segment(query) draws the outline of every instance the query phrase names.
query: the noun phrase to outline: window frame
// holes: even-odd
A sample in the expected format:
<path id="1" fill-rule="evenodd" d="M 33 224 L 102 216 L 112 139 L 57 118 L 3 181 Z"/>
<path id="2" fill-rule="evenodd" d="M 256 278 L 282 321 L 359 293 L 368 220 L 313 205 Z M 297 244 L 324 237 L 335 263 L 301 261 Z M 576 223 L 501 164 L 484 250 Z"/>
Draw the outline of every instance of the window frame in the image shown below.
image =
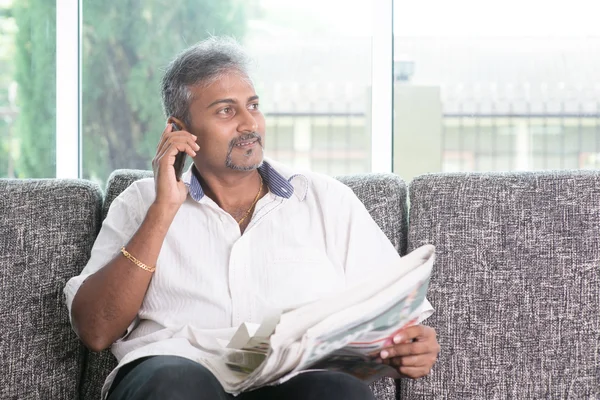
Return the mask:
<path id="1" fill-rule="evenodd" d="M 81 178 L 81 117 L 80 108 L 81 99 L 80 48 L 81 42 L 80 38 L 81 8 L 80 0 L 56 0 L 56 135 L 56 178 Z"/>
<path id="2" fill-rule="evenodd" d="M 82 0 L 56 0 L 56 178 L 82 178 L 81 77 L 81 46 Z M 371 172 L 392 173 L 393 156 L 393 0 L 374 0 L 372 4 L 373 10 L 373 21 L 372 50 L 370 130 L 371 136 Z"/>

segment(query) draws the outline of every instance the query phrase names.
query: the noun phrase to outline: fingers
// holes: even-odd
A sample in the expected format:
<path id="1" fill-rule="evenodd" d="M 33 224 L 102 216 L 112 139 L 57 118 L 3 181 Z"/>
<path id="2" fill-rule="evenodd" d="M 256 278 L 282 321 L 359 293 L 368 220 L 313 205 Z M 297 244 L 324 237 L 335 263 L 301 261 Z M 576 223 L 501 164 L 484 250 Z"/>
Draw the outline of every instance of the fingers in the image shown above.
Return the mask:
<path id="1" fill-rule="evenodd" d="M 168 124 L 163 133 L 157 147 L 157 153 L 153 161 L 153 167 L 157 167 L 165 163 L 169 165 L 173 165 L 176 157 L 179 152 L 184 152 L 192 157 L 196 157 L 196 151 L 200 149 L 200 148 L 196 142 L 197 137 L 186 131 L 172 131 L 171 124 Z"/>
<path id="2" fill-rule="evenodd" d="M 402 367 L 400 366 L 409 367 L 424 367 L 430 365 L 432 365 L 435 360 L 428 354 L 427 355 L 409 356 L 399 357 L 395 357 L 388 360 L 388 364 L 397 367 Z"/>
<path id="3" fill-rule="evenodd" d="M 184 149 L 188 147 L 195 153 L 200 148 L 196 142 L 196 136 L 192 135 L 187 132 L 178 131 L 173 133 L 173 136 L 167 137 L 163 144 L 157 151 L 158 154 L 164 154 L 169 147 L 176 147 L 180 151 L 185 151 Z"/>
<path id="4" fill-rule="evenodd" d="M 426 354 L 432 351 L 432 344 L 425 342 L 413 342 L 411 343 L 404 343 L 393 346 L 388 348 L 381 351 L 380 356 L 383 359 L 391 358 L 401 356 L 412 356 L 417 355 Z"/>
<path id="5" fill-rule="evenodd" d="M 429 362 L 433 365 L 440 351 L 440 347 L 437 341 L 435 330 L 432 328 L 424 326 L 413 326 L 402 332 L 394 338 L 395 345 L 384 349 L 380 352 L 379 357 L 385 362 L 397 358 L 403 358 L 407 360 L 403 361 L 399 360 L 394 360 L 394 365 L 419 366 L 419 362 L 421 356 L 425 356 L 425 362 Z"/>
<path id="6" fill-rule="evenodd" d="M 193 150 L 199 150 L 199 147 L 196 142 L 197 138 L 196 136 L 186 131 L 172 131 L 172 127 L 171 124 L 167 124 L 167 125 L 161 136 L 161 137 L 157 146 L 157 153 L 163 153 L 166 148 L 168 144 L 175 142 L 179 143 L 184 142 L 188 143 Z"/>
<path id="7" fill-rule="evenodd" d="M 433 328 L 421 325 L 416 325 L 405 328 L 393 338 L 394 345 L 384 349 L 379 353 L 379 357 L 374 361 L 381 363 L 397 368 L 402 375 L 415 379 L 428 375 L 436 361 L 440 350 L 435 331 Z"/>
<path id="8" fill-rule="evenodd" d="M 393 341 L 394 345 L 390 346 L 384 349 L 387 350 L 391 349 L 401 344 L 408 344 L 416 342 L 437 342 L 436 337 L 436 333 L 434 329 L 430 327 L 421 325 L 414 325 L 406 328 L 394 336 Z"/>
<path id="9" fill-rule="evenodd" d="M 196 157 L 196 151 L 199 148 L 197 144 L 191 144 L 187 142 L 179 140 L 173 140 L 164 144 L 162 149 L 159 149 L 159 153 L 156 155 L 159 160 L 165 157 L 174 157 L 180 152 L 184 152 L 192 157 Z"/>
<path id="10" fill-rule="evenodd" d="M 398 344 L 404 342 L 409 342 L 415 340 L 420 341 L 428 339 L 432 337 L 436 338 L 436 333 L 434 329 L 430 327 L 423 325 L 414 325 L 406 328 L 402 330 L 399 334 L 394 337 L 394 343 Z"/>
<path id="11" fill-rule="evenodd" d="M 176 157 L 180 152 L 184 152 L 192 157 L 196 157 L 196 152 L 192 150 L 190 146 L 186 144 L 172 144 L 165 148 L 161 154 L 157 154 L 152 163 L 154 171 L 159 171 L 170 166 L 173 167 L 175 163 Z"/>
<path id="12" fill-rule="evenodd" d="M 157 145 L 157 150 L 161 148 L 163 145 L 166 139 L 166 135 L 171 132 L 172 132 L 172 127 L 170 123 L 167 123 L 167 124 L 161 135 L 160 139 Z"/>
<path id="13" fill-rule="evenodd" d="M 394 357 L 389 359 L 381 360 L 385 364 L 394 367 L 400 374 L 412 379 L 417 379 L 428 375 L 431 371 L 431 369 L 435 363 L 437 358 L 437 353 L 428 354 L 413 356 Z"/>

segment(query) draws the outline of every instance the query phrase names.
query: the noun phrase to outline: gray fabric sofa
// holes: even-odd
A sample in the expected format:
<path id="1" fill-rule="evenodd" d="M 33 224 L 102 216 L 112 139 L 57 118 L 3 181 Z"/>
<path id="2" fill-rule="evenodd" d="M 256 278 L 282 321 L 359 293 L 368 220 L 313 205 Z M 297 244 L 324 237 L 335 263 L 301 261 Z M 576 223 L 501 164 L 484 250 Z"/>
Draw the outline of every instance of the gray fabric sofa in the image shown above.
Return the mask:
<path id="1" fill-rule="evenodd" d="M 436 244 L 437 254 L 429 297 L 437 312 L 426 322 L 437 329 L 442 351 L 431 375 L 418 381 L 385 379 L 372 385 L 378 399 L 413 399 L 600 398 L 600 172 L 567 171 L 513 174 L 438 174 L 421 176 L 410 183 L 410 212 L 405 182 L 393 175 L 364 175 L 340 178 L 356 193 L 401 254 L 424 243 Z M 98 186 L 84 180 L 0 180 L 0 399 L 98 399 L 101 384 L 115 362 L 109 352 L 89 353 L 79 342 L 70 327 L 62 293 L 65 282 L 82 269 L 110 202 L 133 181 L 151 174 L 146 171 L 121 170 L 111 176 L 104 199 Z"/>
<path id="2" fill-rule="evenodd" d="M 98 186 L 85 181 L 65 180 L 0 180 L 0 399 L 74 399 L 78 397 L 80 379 L 85 362 L 87 352 L 71 329 L 62 290 L 69 277 L 78 274 L 85 265 L 101 223 L 102 193 Z"/>
<path id="3" fill-rule="evenodd" d="M 402 381 L 400 399 L 444 398 L 467 399 L 600 399 L 600 171 L 562 171 L 556 172 L 492 174 L 436 174 L 419 177 L 410 183 L 410 224 L 408 236 L 408 251 L 424 243 L 436 244 L 436 260 L 428 296 L 437 311 L 427 322 L 436 328 L 442 350 L 431 376 L 418 382 Z"/>

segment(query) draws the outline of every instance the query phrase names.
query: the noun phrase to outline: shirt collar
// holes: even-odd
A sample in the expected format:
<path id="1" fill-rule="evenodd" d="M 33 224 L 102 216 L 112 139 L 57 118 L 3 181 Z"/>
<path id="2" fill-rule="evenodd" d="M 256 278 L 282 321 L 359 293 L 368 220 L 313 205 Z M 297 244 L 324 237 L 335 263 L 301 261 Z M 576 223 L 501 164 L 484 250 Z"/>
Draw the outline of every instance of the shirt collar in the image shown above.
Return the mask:
<path id="1" fill-rule="evenodd" d="M 308 187 L 308 179 L 305 175 L 298 173 L 292 173 L 282 166 L 274 166 L 275 162 L 264 160 L 258 170 L 264 182 L 268 187 L 270 192 L 279 197 L 289 199 L 294 193 L 302 201 L 306 198 Z M 198 202 L 204 197 L 204 192 L 200 183 L 193 171 L 195 168 L 193 163 L 190 168 L 182 175 L 182 180 L 186 185 L 192 198 Z"/>

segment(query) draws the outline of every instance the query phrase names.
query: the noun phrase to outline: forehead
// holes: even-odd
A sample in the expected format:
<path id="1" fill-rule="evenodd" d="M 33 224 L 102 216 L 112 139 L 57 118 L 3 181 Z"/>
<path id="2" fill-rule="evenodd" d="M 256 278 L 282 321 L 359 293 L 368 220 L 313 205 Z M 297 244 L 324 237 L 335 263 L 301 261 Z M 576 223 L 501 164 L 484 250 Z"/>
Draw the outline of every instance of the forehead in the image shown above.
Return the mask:
<path id="1" fill-rule="evenodd" d="M 237 72 L 227 72 L 208 85 L 201 85 L 190 87 L 194 101 L 205 104 L 209 104 L 220 99 L 232 99 L 242 101 L 246 101 L 247 98 L 255 95 L 255 90 L 249 78 L 244 74 Z"/>

